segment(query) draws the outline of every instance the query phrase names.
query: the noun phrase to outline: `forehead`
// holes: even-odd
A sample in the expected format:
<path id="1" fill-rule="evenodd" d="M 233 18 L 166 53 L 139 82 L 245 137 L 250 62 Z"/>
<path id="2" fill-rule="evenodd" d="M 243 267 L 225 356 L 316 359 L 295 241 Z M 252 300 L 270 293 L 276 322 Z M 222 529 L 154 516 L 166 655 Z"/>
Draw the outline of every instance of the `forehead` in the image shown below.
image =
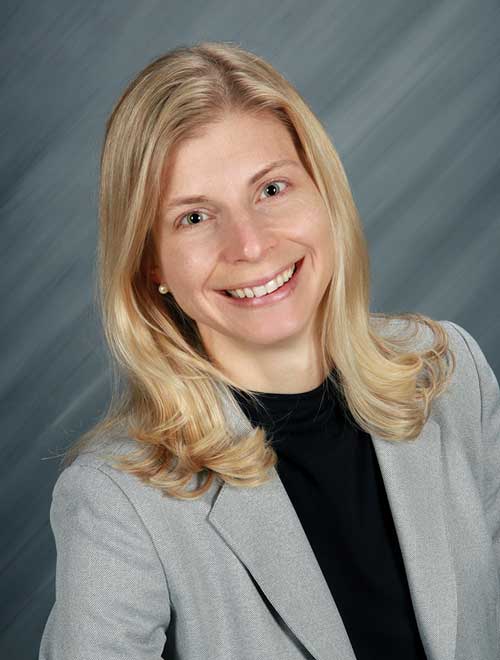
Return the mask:
<path id="1" fill-rule="evenodd" d="M 185 177 L 194 178 L 201 185 L 209 185 L 221 178 L 246 180 L 259 168 L 274 160 L 290 158 L 297 160 L 298 156 L 291 136 L 285 126 L 276 118 L 268 113 L 256 115 L 233 113 L 206 127 L 200 135 L 186 140 L 177 145 L 165 166 L 165 193 L 175 192 L 189 184 Z"/>

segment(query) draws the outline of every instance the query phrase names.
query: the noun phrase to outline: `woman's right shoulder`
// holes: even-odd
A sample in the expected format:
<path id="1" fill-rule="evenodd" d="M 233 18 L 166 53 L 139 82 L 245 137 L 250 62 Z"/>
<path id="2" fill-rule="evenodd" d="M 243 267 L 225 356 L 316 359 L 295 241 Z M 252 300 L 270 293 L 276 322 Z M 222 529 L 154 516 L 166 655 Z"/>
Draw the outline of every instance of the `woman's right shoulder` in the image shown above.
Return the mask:
<path id="1" fill-rule="evenodd" d="M 113 465 L 113 459 L 119 456 L 123 456 L 141 448 L 139 442 L 125 435 L 113 436 L 95 437 L 79 450 L 77 454 L 73 456 L 71 462 L 66 468 L 76 466 L 93 468 L 97 469 Z"/>
<path id="2" fill-rule="evenodd" d="M 53 488 L 53 499 L 61 490 L 68 494 L 72 491 L 87 491 L 91 491 L 98 486 L 101 491 L 108 483 L 110 489 L 115 489 L 117 484 L 118 471 L 113 464 L 113 458 L 137 449 L 138 443 L 128 438 L 115 438 L 105 440 L 99 439 L 88 445 L 81 451 L 72 457 L 72 461 L 63 467 L 58 475 Z M 116 482 L 114 488 L 112 482 Z"/>
<path id="3" fill-rule="evenodd" d="M 80 657 L 87 649 L 92 657 L 115 659 L 130 657 L 131 647 L 142 658 L 159 658 L 165 643 L 165 634 L 170 622 L 170 592 L 161 547 L 168 535 L 162 516 L 153 511 L 145 517 L 141 514 L 153 508 L 138 495 L 133 502 L 134 492 L 112 472 L 107 459 L 97 451 L 87 451 L 79 455 L 61 471 L 54 487 L 50 515 L 50 520 L 57 552 L 56 575 L 56 598 L 44 631 L 39 654 L 40 660 Z M 113 447 L 116 452 L 126 449 L 123 444 Z"/>
<path id="4" fill-rule="evenodd" d="M 222 486 L 218 478 L 214 479 L 210 488 L 199 498 L 188 500 L 179 499 L 166 495 L 162 490 L 147 483 L 134 474 L 124 470 L 117 466 L 114 459 L 132 453 L 140 448 L 140 443 L 128 436 L 122 436 L 97 440 L 76 455 L 70 464 L 63 468 L 57 477 L 53 490 L 53 499 L 64 492 L 65 497 L 74 497 L 80 499 L 86 494 L 92 496 L 98 492 L 101 498 L 108 496 L 112 498 L 119 496 L 125 497 L 142 514 L 154 509 L 175 516 L 186 510 L 186 505 L 189 504 L 190 513 L 196 517 L 212 504 Z M 194 474 L 190 486 L 194 489 L 201 485 L 202 474 Z"/>

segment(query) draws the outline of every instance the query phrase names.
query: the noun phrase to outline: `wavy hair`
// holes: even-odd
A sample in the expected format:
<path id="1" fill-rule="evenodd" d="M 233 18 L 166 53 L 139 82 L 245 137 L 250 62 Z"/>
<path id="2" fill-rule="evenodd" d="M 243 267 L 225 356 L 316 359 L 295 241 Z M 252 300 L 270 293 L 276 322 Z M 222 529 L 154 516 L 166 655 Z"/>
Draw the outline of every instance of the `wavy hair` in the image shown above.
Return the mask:
<path id="1" fill-rule="evenodd" d="M 362 226 L 341 160 L 322 125 L 291 83 L 263 59 L 232 42 L 200 42 L 191 46 L 180 46 L 155 59 L 130 82 L 108 118 L 101 158 L 99 210 L 98 274 L 99 304 L 114 375 L 111 399 L 104 417 L 67 450 L 62 464 L 67 465 L 98 438 L 123 434 L 137 442 L 137 450 L 113 458 L 115 466 L 174 497 L 191 500 L 204 494 L 215 477 L 236 486 L 254 487 L 267 481 L 278 458 L 264 429 L 259 426 L 238 437 L 229 430 L 220 393 L 237 405 L 230 387 L 238 388 L 255 400 L 254 395 L 223 373 L 208 357 L 194 321 L 183 313 L 171 295 L 161 296 L 150 275 L 156 258 L 153 231 L 162 197 L 162 173 L 176 145 L 196 135 L 229 112 L 271 113 L 288 129 L 304 166 L 322 196 L 330 219 L 334 273 L 318 310 L 322 369 L 338 392 L 341 402 L 360 428 L 394 442 L 416 439 L 429 415 L 432 400 L 445 389 L 456 364 L 441 323 L 419 314 L 404 313 L 397 315 L 369 312 L 369 257 Z M 433 332 L 434 344 L 417 351 L 412 339 L 423 325 Z M 195 474 L 203 477 L 197 488 L 187 489 Z M 397 334 L 385 332 L 394 320 L 399 320 Z"/>

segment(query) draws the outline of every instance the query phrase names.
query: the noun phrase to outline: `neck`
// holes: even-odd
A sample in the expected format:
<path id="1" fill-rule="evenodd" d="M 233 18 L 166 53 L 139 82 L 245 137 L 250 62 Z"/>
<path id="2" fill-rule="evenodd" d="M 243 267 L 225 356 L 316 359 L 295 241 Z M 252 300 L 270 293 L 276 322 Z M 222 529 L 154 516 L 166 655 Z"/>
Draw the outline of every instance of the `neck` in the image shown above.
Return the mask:
<path id="1" fill-rule="evenodd" d="M 320 385 L 328 375 L 322 367 L 319 347 L 312 342 L 299 347 L 295 346 L 264 348 L 251 352 L 225 344 L 223 350 L 219 350 L 215 355 L 223 355 L 225 359 L 215 358 L 214 360 L 218 367 L 235 383 L 237 387 L 258 392 L 289 394 L 301 393 L 312 390 Z"/>

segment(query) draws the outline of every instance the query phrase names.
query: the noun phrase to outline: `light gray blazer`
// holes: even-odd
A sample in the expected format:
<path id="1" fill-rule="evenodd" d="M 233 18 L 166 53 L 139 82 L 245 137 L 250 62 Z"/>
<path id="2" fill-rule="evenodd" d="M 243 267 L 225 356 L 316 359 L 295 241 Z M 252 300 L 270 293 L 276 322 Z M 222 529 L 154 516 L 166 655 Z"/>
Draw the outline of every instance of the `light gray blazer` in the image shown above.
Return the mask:
<path id="1" fill-rule="evenodd" d="M 46 624 L 40 648 L 40 660 L 248 660 L 354 660 L 355 656 L 338 610 L 300 522 L 275 469 L 272 481 L 257 488 L 241 489 L 216 481 L 200 500 L 182 501 L 167 497 L 132 476 L 119 471 L 93 453 L 83 454 L 61 473 L 55 485 L 51 510 L 51 523 L 57 547 L 56 600 Z M 498 660 L 500 656 L 500 394 L 496 378 L 474 338 L 460 326 L 443 320 L 458 361 L 451 387 L 434 402 L 432 413 L 416 441 L 394 443 L 372 436 L 399 539 L 420 634 L 429 660 Z M 229 422 L 236 433 L 250 426 L 244 414 L 225 403 Z M 123 452 L 135 445 L 129 438 L 115 448 Z M 422 329 L 417 342 L 426 341 L 428 330 Z"/>

